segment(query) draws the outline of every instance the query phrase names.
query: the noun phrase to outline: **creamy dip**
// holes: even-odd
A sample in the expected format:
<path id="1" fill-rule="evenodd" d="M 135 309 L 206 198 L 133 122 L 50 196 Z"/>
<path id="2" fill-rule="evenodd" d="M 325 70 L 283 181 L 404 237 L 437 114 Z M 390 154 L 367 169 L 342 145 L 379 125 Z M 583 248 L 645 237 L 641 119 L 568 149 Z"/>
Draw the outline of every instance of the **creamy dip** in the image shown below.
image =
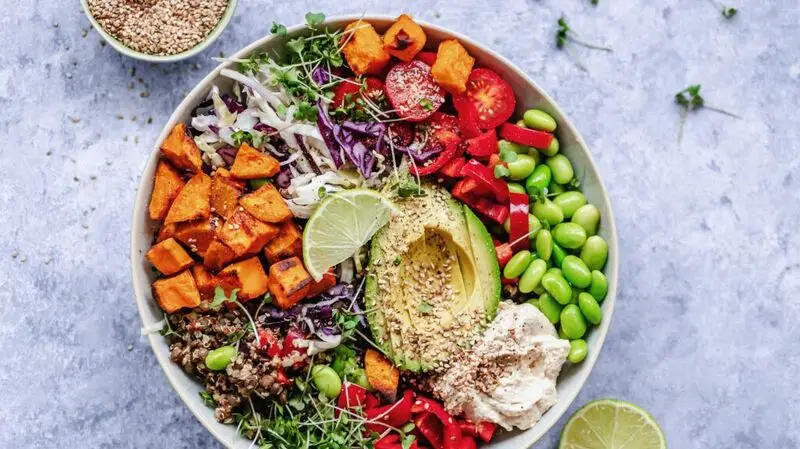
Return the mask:
<path id="1" fill-rule="evenodd" d="M 508 430 L 514 428 L 527 429 L 533 427 L 541 417 L 557 401 L 556 380 L 570 350 L 570 342 L 559 338 L 555 328 L 537 308 L 529 304 L 516 304 L 509 302 L 501 302 L 497 315 L 482 337 L 471 350 L 454 360 L 448 369 L 432 376 L 429 382 L 434 393 L 452 414 L 465 414 L 472 422 L 487 421 L 494 422 Z"/>

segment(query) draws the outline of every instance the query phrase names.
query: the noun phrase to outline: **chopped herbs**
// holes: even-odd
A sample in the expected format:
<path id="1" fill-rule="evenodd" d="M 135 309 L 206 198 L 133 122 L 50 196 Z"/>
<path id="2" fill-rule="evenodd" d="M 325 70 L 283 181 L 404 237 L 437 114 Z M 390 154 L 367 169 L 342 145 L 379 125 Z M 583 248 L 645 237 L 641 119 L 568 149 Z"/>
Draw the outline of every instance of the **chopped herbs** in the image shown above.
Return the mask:
<path id="1" fill-rule="evenodd" d="M 611 52 L 612 48 L 586 42 L 577 37 L 577 33 L 568 25 L 563 15 L 557 20 L 558 28 L 556 34 L 556 44 L 557 48 L 565 50 L 569 56 L 573 59 L 573 61 L 580 69 L 585 71 L 587 70 L 578 57 L 571 52 L 569 44 L 571 43 L 595 50 Z"/>
<path id="2" fill-rule="evenodd" d="M 239 147 L 243 143 L 247 143 L 251 145 L 253 144 L 253 135 L 249 132 L 238 130 L 231 134 L 231 138 L 234 142 L 234 146 Z"/>
<path id="3" fill-rule="evenodd" d="M 204 404 L 208 407 L 213 408 L 217 406 L 216 402 L 213 398 L 211 394 L 206 391 L 200 391 L 199 395 L 203 401 Z"/>
<path id="4" fill-rule="evenodd" d="M 682 141 L 683 130 L 684 124 L 689 112 L 704 108 L 738 119 L 742 118 L 738 115 L 733 113 L 707 104 L 704 99 L 700 94 L 701 84 L 695 85 L 691 85 L 675 94 L 675 100 L 678 105 L 682 106 L 680 125 L 678 137 L 678 142 Z"/>
<path id="5" fill-rule="evenodd" d="M 418 309 L 421 313 L 428 314 L 432 313 L 433 311 L 433 306 L 429 303 L 423 301 L 419 303 Z"/>
<path id="6" fill-rule="evenodd" d="M 407 181 L 397 186 L 397 191 L 398 195 L 402 198 L 407 198 L 413 196 L 418 197 L 425 196 L 425 194 L 417 183 L 413 181 Z"/>
<path id="7" fill-rule="evenodd" d="M 287 29 L 284 25 L 274 22 L 273 22 L 271 27 L 270 32 L 279 36 L 280 37 L 285 37 L 287 34 Z"/>
<path id="8" fill-rule="evenodd" d="M 722 8 L 722 14 L 724 17 L 729 19 L 734 17 L 738 11 L 737 12 L 737 8 L 724 6 Z"/>
<path id="9" fill-rule="evenodd" d="M 226 297 L 224 290 L 220 287 L 218 285 L 215 289 L 215 295 L 213 301 L 209 304 L 209 308 L 217 310 L 226 302 L 231 303 L 237 303 L 237 295 L 238 289 L 233 289 L 231 292 L 230 298 Z"/>
<path id="10" fill-rule="evenodd" d="M 393 265 L 398 266 L 402 263 L 402 261 L 401 257 L 397 256 L 394 260 L 393 263 Z"/>
<path id="11" fill-rule="evenodd" d="M 424 98 L 419 101 L 420 106 L 422 106 L 426 111 L 430 111 L 434 109 L 434 105 L 431 100 L 427 99 L 428 98 Z"/>
<path id="12" fill-rule="evenodd" d="M 320 24 L 325 21 L 325 14 L 321 13 L 314 13 L 310 12 L 305 15 L 306 23 L 308 27 L 313 29 Z"/>

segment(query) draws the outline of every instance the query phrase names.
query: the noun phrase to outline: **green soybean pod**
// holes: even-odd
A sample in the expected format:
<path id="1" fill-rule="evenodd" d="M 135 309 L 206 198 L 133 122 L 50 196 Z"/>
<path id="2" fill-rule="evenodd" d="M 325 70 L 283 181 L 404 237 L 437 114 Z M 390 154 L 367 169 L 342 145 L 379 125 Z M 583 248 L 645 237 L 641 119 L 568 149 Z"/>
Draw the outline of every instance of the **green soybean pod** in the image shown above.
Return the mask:
<path id="1" fill-rule="evenodd" d="M 558 328 L 558 334 L 560 339 L 569 340 L 570 340 L 568 336 L 564 333 L 562 326 L 559 323 Z"/>
<path id="2" fill-rule="evenodd" d="M 554 181 L 550 181 L 552 182 L 548 185 L 548 194 L 558 195 L 567 192 L 566 188 L 563 184 L 559 184 Z"/>
<path id="3" fill-rule="evenodd" d="M 238 354 L 236 347 L 232 346 L 224 346 L 219 348 L 209 351 L 205 358 L 204 362 L 207 368 L 213 371 L 223 371 Z"/>
<path id="4" fill-rule="evenodd" d="M 326 365 L 316 365 L 312 368 L 311 375 L 312 379 L 317 388 L 330 399 L 336 398 L 340 393 L 342 386 L 341 380 L 336 372 L 330 367 Z"/>
<path id="5" fill-rule="evenodd" d="M 562 184 L 566 184 L 571 181 L 574 176 L 574 171 L 572 165 L 567 157 L 562 154 L 558 154 L 547 159 L 546 164 L 551 168 L 553 180 L 557 183 Z"/>
<path id="6" fill-rule="evenodd" d="M 535 241 L 535 246 L 538 257 L 546 261 L 551 257 L 552 253 L 553 245 L 552 247 L 553 241 L 552 236 L 549 230 L 543 229 L 537 233 Z"/>
<path id="7" fill-rule="evenodd" d="M 567 304 L 570 302 L 572 295 L 572 290 L 568 282 L 560 275 L 552 272 L 548 272 L 542 277 L 541 282 L 546 291 L 557 301 L 562 304 Z"/>
<path id="8" fill-rule="evenodd" d="M 587 236 L 591 236 L 596 235 L 600 220 L 600 212 L 593 204 L 584 204 L 575 211 L 571 219 L 572 222 L 578 224 L 585 229 Z"/>
<path id="9" fill-rule="evenodd" d="M 526 188 L 521 184 L 520 183 L 508 182 L 507 184 L 508 186 L 509 192 L 514 193 L 518 193 L 527 194 Z"/>
<path id="10" fill-rule="evenodd" d="M 608 248 L 607 244 L 603 238 L 597 235 L 587 238 L 580 252 L 580 257 L 585 263 L 590 270 L 600 270 L 605 266 L 608 256 Z"/>
<path id="11" fill-rule="evenodd" d="M 564 259 L 568 254 L 564 249 L 555 242 L 553 242 L 553 248 L 552 259 L 556 266 L 560 267 L 562 264 Z"/>
<path id="12" fill-rule="evenodd" d="M 587 240 L 586 232 L 580 225 L 569 222 L 557 224 L 553 229 L 552 232 L 555 242 L 564 248 L 573 249 L 581 248 Z"/>
<path id="13" fill-rule="evenodd" d="M 588 203 L 585 197 L 580 191 L 568 191 L 556 196 L 552 202 L 561 208 L 565 218 L 569 219 L 574 216 L 574 215 L 578 209 Z"/>
<path id="14" fill-rule="evenodd" d="M 572 291 L 572 297 L 570 301 L 570 304 L 574 304 L 578 305 L 579 303 L 579 295 L 584 292 L 584 290 L 573 286 Z"/>
<path id="15" fill-rule="evenodd" d="M 546 291 L 542 285 L 541 286 L 541 282 L 533 291 L 532 293 L 538 295 L 542 295 L 540 294 L 546 293 Z"/>
<path id="16" fill-rule="evenodd" d="M 560 148 L 560 144 L 557 138 L 554 136 L 548 148 L 542 149 L 538 149 L 541 153 L 545 155 L 550 157 L 554 156 L 558 153 Z"/>
<path id="17" fill-rule="evenodd" d="M 533 213 L 536 218 L 543 222 L 547 222 L 551 226 L 561 223 L 564 219 L 562 210 L 549 199 L 545 198 L 544 201 L 536 201 L 533 205 Z"/>
<path id="18" fill-rule="evenodd" d="M 539 303 L 539 299 L 537 298 L 531 298 L 524 303 L 529 304 L 537 308 L 538 309 L 540 309 Z"/>
<path id="19" fill-rule="evenodd" d="M 535 195 L 541 192 L 548 187 L 551 181 L 551 169 L 546 165 L 537 165 L 533 172 L 525 181 L 525 187 L 529 195 Z"/>
<path id="20" fill-rule="evenodd" d="M 519 154 L 527 154 L 529 150 L 529 147 L 513 142 L 504 139 L 498 141 L 498 150 L 501 152 L 508 151 L 512 151 Z"/>
<path id="21" fill-rule="evenodd" d="M 597 270 L 592 270 L 592 280 L 590 285 L 588 291 L 598 302 L 602 302 L 605 298 L 607 294 L 608 290 L 608 282 L 606 277 L 601 271 Z"/>
<path id="22" fill-rule="evenodd" d="M 537 109 L 528 109 L 523 115 L 523 120 L 528 128 L 550 132 L 555 131 L 557 124 L 556 120 L 549 114 L 544 111 Z"/>
<path id="23" fill-rule="evenodd" d="M 587 327 L 586 321 L 579 307 L 574 304 L 567 304 L 562 310 L 560 316 L 560 323 L 565 335 L 571 340 L 582 338 L 585 334 Z"/>
<path id="24" fill-rule="evenodd" d="M 533 158 L 537 165 L 537 166 L 542 163 L 543 157 L 541 153 L 536 149 L 532 147 L 526 147 L 528 148 L 528 152 L 527 154 Z"/>
<path id="25" fill-rule="evenodd" d="M 524 250 L 517 253 L 509 260 L 504 268 L 503 274 L 506 279 L 513 279 L 519 277 L 526 269 L 531 262 L 532 258 L 531 252 L 527 250 Z"/>
<path id="26" fill-rule="evenodd" d="M 518 154 L 516 160 L 506 163 L 509 173 L 509 179 L 514 180 L 523 180 L 532 174 L 536 166 L 536 160 L 527 154 Z"/>
<path id="27" fill-rule="evenodd" d="M 551 273 L 563 277 L 563 274 L 560 268 L 556 267 L 549 267 L 547 271 L 547 273 Z"/>
<path id="28" fill-rule="evenodd" d="M 587 288 L 591 282 L 591 271 L 581 259 L 573 255 L 567 255 L 562 262 L 561 269 L 565 278 L 574 286 L 580 288 Z"/>
<path id="29" fill-rule="evenodd" d="M 602 310 L 597 302 L 591 294 L 584 292 L 578 296 L 578 304 L 580 309 L 587 321 L 597 326 L 602 320 Z"/>
<path id="30" fill-rule="evenodd" d="M 559 322 L 562 305 L 557 302 L 551 295 L 545 292 L 539 298 L 539 308 L 552 324 L 555 324 Z"/>
<path id="31" fill-rule="evenodd" d="M 570 350 L 568 354 L 567 358 L 570 363 L 576 364 L 582 362 L 586 357 L 588 353 L 588 347 L 586 341 L 582 339 L 575 339 L 570 341 Z"/>
<path id="32" fill-rule="evenodd" d="M 531 293 L 541 282 L 544 275 L 547 270 L 547 265 L 545 261 L 541 259 L 536 259 L 531 262 L 522 274 L 519 280 L 519 284 L 518 286 L 521 293 Z"/>

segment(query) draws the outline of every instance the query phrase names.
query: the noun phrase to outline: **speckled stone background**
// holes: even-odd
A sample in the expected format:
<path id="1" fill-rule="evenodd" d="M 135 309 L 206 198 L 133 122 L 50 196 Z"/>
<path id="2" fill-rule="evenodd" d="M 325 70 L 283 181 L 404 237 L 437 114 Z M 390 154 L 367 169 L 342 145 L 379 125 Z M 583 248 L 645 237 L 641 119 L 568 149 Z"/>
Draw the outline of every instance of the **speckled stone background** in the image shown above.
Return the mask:
<path id="1" fill-rule="evenodd" d="M 620 288 L 614 322 L 598 364 L 572 409 L 594 398 L 615 397 L 643 405 L 661 422 L 672 448 L 790 449 L 800 447 L 800 403 L 798 343 L 800 339 L 800 119 L 800 3 L 796 0 L 725 0 L 741 8 L 738 17 L 726 21 L 708 0 L 603 0 L 594 8 L 588 0 L 438 1 L 241 1 L 231 25 L 205 54 L 179 64 L 155 65 L 133 61 L 102 45 L 76 1 L 5 1 L 0 23 L 0 132 L 5 142 L 0 153 L 0 227 L 6 231 L 0 242 L 3 275 L 0 279 L 0 446 L 18 448 L 220 448 L 177 398 L 142 338 L 129 277 L 129 222 L 139 174 L 163 122 L 187 92 L 215 63 L 209 57 L 234 51 L 268 32 L 270 22 L 297 23 L 308 10 L 342 13 L 403 11 L 464 33 L 496 48 L 540 82 L 572 118 L 593 150 L 614 203 L 621 245 Z M 562 12 L 584 38 L 613 46 L 613 54 L 577 50 L 590 70 L 582 73 L 554 44 L 555 21 Z M 707 102 L 743 115 L 741 122 L 707 110 L 694 113 L 688 119 L 682 145 L 677 145 L 679 111 L 671 96 L 690 83 L 701 83 Z M 561 422 L 535 449 L 555 448 Z"/>

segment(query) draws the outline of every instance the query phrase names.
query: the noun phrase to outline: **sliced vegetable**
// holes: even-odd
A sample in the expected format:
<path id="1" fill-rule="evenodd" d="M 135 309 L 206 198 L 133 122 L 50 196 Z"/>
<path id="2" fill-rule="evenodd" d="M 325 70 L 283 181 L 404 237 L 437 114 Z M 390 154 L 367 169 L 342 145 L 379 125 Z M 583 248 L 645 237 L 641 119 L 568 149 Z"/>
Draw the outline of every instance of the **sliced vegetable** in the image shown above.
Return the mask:
<path id="1" fill-rule="evenodd" d="M 416 54 L 416 59 L 417 59 L 432 67 L 435 63 L 437 58 L 437 53 L 433 52 L 427 52 L 423 51 Z"/>
<path id="2" fill-rule="evenodd" d="M 504 123 L 500 130 L 501 137 L 510 141 L 520 144 L 537 148 L 548 148 L 553 138 L 552 134 L 545 132 L 526 128 L 510 123 Z"/>
<path id="3" fill-rule="evenodd" d="M 275 158 L 252 147 L 248 143 L 243 143 L 239 148 L 231 170 L 231 174 L 238 179 L 251 179 L 268 178 L 276 175 L 280 169 L 280 164 Z"/>
<path id="4" fill-rule="evenodd" d="M 272 224 L 261 222 L 246 211 L 237 209 L 226 222 L 219 227 L 217 234 L 220 240 L 233 250 L 237 257 L 260 252 L 264 245 L 279 233 L 279 228 Z"/>
<path id="5" fill-rule="evenodd" d="M 493 194 L 496 200 L 501 203 L 505 203 L 508 199 L 509 192 L 507 185 L 504 181 L 496 179 L 494 175 L 493 170 L 473 158 L 466 164 L 462 170 L 464 176 L 469 177 L 477 181 L 489 189 Z"/>
<path id="6" fill-rule="evenodd" d="M 443 449 L 443 444 L 442 440 L 444 427 L 441 420 L 431 412 L 414 412 L 414 408 L 412 406 L 412 413 L 421 413 L 414 419 L 415 428 L 428 442 L 435 449 Z"/>
<path id="7" fill-rule="evenodd" d="M 529 232 L 529 198 L 527 194 L 521 193 L 510 193 L 510 215 L 509 213 L 510 220 L 509 239 L 512 245 L 513 251 L 520 251 L 529 249 L 530 245 L 530 239 L 526 237 Z"/>
<path id="8" fill-rule="evenodd" d="M 448 91 L 454 94 L 460 94 L 466 90 L 466 85 L 474 64 L 475 60 L 461 44 L 458 40 L 452 39 L 448 39 L 441 42 L 438 48 L 436 60 L 432 67 L 432 73 L 434 80 Z"/>
<path id="9" fill-rule="evenodd" d="M 464 138 L 471 138 L 479 136 L 481 132 L 477 122 L 478 112 L 476 108 L 472 102 L 462 100 L 460 104 L 455 108 L 459 111 L 458 118 L 459 127 L 461 134 Z M 455 102 L 460 97 L 456 97 L 453 102 Z"/>
<path id="10" fill-rule="evenodd" d="M 454 99 L 454 104 L 456 108 L 467 103 L 471 103 L 476 110 L 478 126 L 482 129 L 494 128 L 507 121 L 513 113 L 516 103 L 514 93 L 510 85 L 493 71 L 485 68 L 476 68 L 470 74 L 466 86 L 466 90 Z"/>
<path id="11" fill-rule="evenodd" d="M 199 173 L 201 169 L 202 163 L 201 155 L 196 143 L 186 132 L 186 126 L 182 123 L 178 123 L 173 128 L 160 147 L 162 153 L 172 164 L 176 168 L 189 171 L 193 173 Z"/>
<path id="12" fill-rule="evenodd" d="M 293 216 L 291 211 L 283 198 L 274 185 L 268 183 L 256 191 L 249 194 L 245 195 L 240 199 L 239 203 L 245 210 L 258 219 L 267 223 L 279 223 L 289 219 Z"/>
<path id="13" fill-rule="evenodd" d="M 458 144 L 460 140 L 455 134 L 451 134 L 447 135 L 442 132 L 437 136 L 444 145 L 444 150 L 432 160 L 421 166 L 417 165 L 413 165 L 410 170 L 414 174 L 421 176 L 433 174 L 443 167 L 458 154 Z"/>
<path id="14" fill-rule="evenodd" d="M 477 432 L 477 436 L 485 443 L 489 443 L 495 433 L 497 429 L 497 425 L 493 423 L 489 422 L 480 422 L 476 424 Z"/>
<path id="15" fill-rule="evenodd" d="M 504 243 L 495 246 L 496 253 L 498 258 L 498 261 L 501 268 L 505 267 L 509 260 L 513 257 L 514 253 L 511 247 L 508 243 Z"/>
<path id="16" fill-rule="evenodd" d="M 385 46 L 391 55 L 405 62 L 411 61 L 425 45 L 426 41 L 426 35 L 423 29 L 408 15 L 402 14 L 398 18 L 385 33 L 383 40 Z"/>
<path id="17" fill-rule="evenodd" d="M 384 94 L 384 84 L 380 79 L 373 77 L 364 77 L 364 86 L 354 78 L 349 78 L 338 83 L 334 90 L 334 95 L 331 103 L 331 107 L 336 109 L 350 102 L 354 102 L 359 95 L 364 95 L 374 102 Z M 362 105 L 356 105 L 355 109 L 362 109 Z"/>
<path id="18" fill-rule="evenodd" d="M 221 275 L 228 274 L 234 274 L 238 279 L 241 287 L 237 294 L 237 298 L 241 301 L 252 300 L 265 294 L 268 288 L 268 278 L 258 257 L 254 257 L 229 265 L 220 272 Z"/>
<path id="19" fill-rule="evenodd" d="M 218 240 L 214 240 L 210 243 L 203 260 L 203 265 L 210 270 L 218 271 L 236 258 L 236 253 L 229 247 L 220 241 Z"/>
<path id="20" fill-rule="evenodd" d="M 213 175 L 211 183 L 211 189 L 210 204 L 215 213 L 227 219 L 238 205 L 239 198 L 242 194 L 244 190 L 244 185 L 240 182 L 234 179 L 229 171 L 224 168 L 218 168 Z"/>
<path id="21" fill-rule="evenodd" d="M 439 174 L 447 177 L 453 179 L 457 179 L 463 177 L 462 170 L 466 163 L 466 159 L 462 157 L 454 157 L 439 170 Z"/>
<path id="22" fill-rule="evenodd" d="M 287 220 L 279 225 L 280 227 L 277 235 L 264 246 L 264 254 L 267 260 L 271 263 L 275 263 L 281 260 L 296 256 L 301 258 L 302 254 L 302 233 L 298 225 L 292 220 Z"/>
<path id="23" fill-rule="evenodd" d="M 413 61 L 396 64 L 388 73 L 385 81 L 387 97 L 399 116 L 409 121 L 415 122 L 424 120 L 433 114 L 441 106 L 445 99 L 445 90 L 435 82 L 432 76 L 430 66 L 418 60 Z"/>
<path id="24" fill-rule="evenodd" d="M 380 407 L 366 409 L 364 412 L 368 420 L 376 422 L 368 422 L 365 426 L 369 429 L 378 432 L 382 432 L 387 429 L 386 425 L 397 428 L 402 426 L 410 420 L 412 414 L 411 410 L 413 402 L 413 398 L 414 392 L 410 389 L 406 389 L 402 398 L 396 403 Z"/>
<path id="25" fill-rule="evenodd" d="M 210 244 L 217 238 L 215 226 L 212 226 L 211 221 L 206 219 L 202 219 L 194 221 L 178 223 L 175 228 L 174 237 L 190 249 L 192 253 L 199 255 L 200 257 L 204 257 Z"/>
<path id="26" fill-rule="evenodd" d="M 337 400 L 337 407 L 345 409 L 349 409 L 365 405 L 367 401 L 367 393 L 365 389 L 359 385 L 349 382 L 345 382 L 342 390 Z"/>
<path id="27" fill-rule="evenodd" d="M 466 153 L 474 157 L 484 159 L 498 152 L 498 142 L 496 132 L 493 128 L 475 137 L 465 140 Z"/>
<path id="28" fill-rule="evenodd" d="M 340 39 L 346 43 L 341 50 L 348 64 L 354 73 L 358 75 L 371 74 L 376 74 L 380 73 L 389 61 L 391 57 L 385 48 L 383 41 L 372 25 L 362 20 L 359 20 L 348 25 Z"/>

